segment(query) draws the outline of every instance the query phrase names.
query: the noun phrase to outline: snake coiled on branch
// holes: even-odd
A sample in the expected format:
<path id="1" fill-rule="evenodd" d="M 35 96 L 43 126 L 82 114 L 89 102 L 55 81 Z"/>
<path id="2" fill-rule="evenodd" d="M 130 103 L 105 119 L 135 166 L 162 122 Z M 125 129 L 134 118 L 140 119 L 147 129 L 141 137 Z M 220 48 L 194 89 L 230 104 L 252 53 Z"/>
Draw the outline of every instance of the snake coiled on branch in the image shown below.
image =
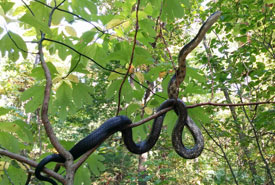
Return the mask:
<path id="1" fill-rule="evenodd" d="M 188 116 L 185 124 L 177 124 L 176 125 L 173 130 L 172 136 L 172 140 L 173 146 L 178 154 L 183 157 L 188 159 L 192 159 L 198 157 L 201 153 L 204 147 L 204 139 L 200 130 L 193 120 Z M 169 82 L 168 87 L 168 97 L 171 99 L 177 99 L 178 97 L 180 84 L 182 83 L 186 75 L 186 58 L 189 53 L 200 43 L 205 36 L 206 33 L 211 27 L 218 19 L 222 13 L 219 11 L 211 15 L 205 22 L 201 27 L 194 39 L 193 39 L 181 49 L 178 58 L 178 64 L 179 66 L 176 72 L 173 76 Z M 186 125 L 188 129 L 191 133 L 195 141 L 194 147 L 190 149 L 186 148 L 182 142 L 182 133 L 185 125 Z"/>
<path id="2" fill-rule="evenodd" d="M 198 157 L 202 152 L 204 145 L 204 140 L 201 131 L 191 118 L 188 116 L 187 109 L 183 101 L 178 98 L 180 84 L 184 80 L 186 73 L 186 57 L 202 40 L 206 33 L 210 28 L 218 19 L 221 14 L 219 11 L 213 14 L 206 20 L 193 40 L 192 40 L 182 48 L 179 54 L 178 59 L 179 66 L 175 74 L 171 79 L 168 85 L 168 95 L 169 99 L 162 103 L 156 112 L 169 107 L 172 107 L 178 116 L 177 122 L 173 130 L 172 137 L 172 144 L 178 154 L 184 158 L 191 159 Z M 110 136 L 116 132 L 121 131 L 124 142 L 125 145 L 130 152 L 137 154 L 141 154 L 149 151 L 154 146 L 158 139 L 160 134 L 164 118 L 165 118 L 165 113 L 154 119 L 151 132 L 145 140 L 138 143 L 135 143 L 132 136 L 132 130 L 129 126 L 132 122 L 127 116 L 120 116 L 114 117 L 106 121 L 102 125 L 87 136 L 72 147 L 69 151 L 72 155 L 74 160 L 78 159 L 81 156 L 88 151 L 99 145 Z M 65 163 L 65 158 L 59 154 L 51 154 L 43 159 L 38 165 L 35 170 L 35 175 L 39 180 L 48 182 L 54 185 L 58 184 L 51 178 L 41 175 L 41 172 L 47 163 L 52 162 Z M 185 147 L 182 141 L 182 134 L 185 125 L 190 131 L 194 139 L 195 143 L 194 147 L 190 149 Z"/>

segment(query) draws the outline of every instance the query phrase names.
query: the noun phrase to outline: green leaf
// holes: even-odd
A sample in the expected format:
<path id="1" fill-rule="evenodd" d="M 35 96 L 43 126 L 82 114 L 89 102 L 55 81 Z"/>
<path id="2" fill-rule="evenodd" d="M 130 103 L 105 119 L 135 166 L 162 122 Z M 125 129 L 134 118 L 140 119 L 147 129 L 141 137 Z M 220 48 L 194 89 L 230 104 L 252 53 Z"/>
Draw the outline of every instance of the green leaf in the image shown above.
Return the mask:
<path id="1" fill-rule="evenodd" d="M 108 62 L 107 57 L 107 53 L 108 53 L 103 47 L 98 45 L 96 49 L 95 55 L 94 56 L 94 60 L 100 62 L 100 66 L 101 65 L 105 67 Z"/>
<path id="2" fill-rule="evenodd" d="M 114 72 L 111 72 L 108 78 L 109 81 L 120 79 L 124 78 L 123 77 L 122 75 Z M 126 74 L 127 70 L 125 69 L 124 69 L 119 68 L 115 69 L 115 71 Z"/>
<path id="3" fill-rule="evenodd" d="M 77 108 L 79 108 L 84 104 L 90 104 L 92 103 L 92 99 L 89 93 L 93 92 L 93 90 L 92 88 L 87 86 L 87 85 L 81 83 L 75 84 L 74 82 L 73 87 L 73 100 Z"/>
<path id="4" fill-rule="evenodd" d="M 0 108 L 0 116 L 1 116 L 6 114 L 10 111 L 12 110 L 7 108 L 1 107 Z"/>
<path id="5" fill-rule="evenodd" d="M 24 107 L 26 112 L 29 113 L 29 112 L 31 113 L 36 111 L 38 107 L 40 107 L 43 101 L 43 93 L 42 91 L 39 95 L 37 92 L 36 96 L 32 97 L 34 98 L 32 99 L 26 104 L 25 105 Z"/>
<path id="6" fill-rule="evenodd" d="M 25 42 L 20 36 L 12 32 L 9 32 L 12 39 L 13 39 L 17 46 L 19 51 L 20 51 L 25 59 L 26 59 L 28 50 Z"/>
<path id="7" fill-rule="evenodd" d="M 99 176 L 101 174 L 99 173 L 105 170 L 105 167 L 103 163 L 101 162 L 105 160 L 105 158 L 103 156 L 95 154 L 92 154 L 87 160 L 87 162 L 92 172 L 95 176 Z"/>
<path id="8" fill-rule="evenodd" d="M 146 20 L 143 20 L 139 22 L 140 26 L 141 29 L 147 32 L 148 32 L 148 33 L 151 37 L 155 37 L 156 35 L 156 33 L 154 29 L 153 29 L 155 24 L 154 21 L 153 21 L 149 19 L 144 19 Z"/>
<path id="9" fill-rule="evenodd" d="M 250 57 L 250 62 L 255 63 L 256 61 L 256 57 L 252 55 Z"/>
<path id="10" fill-rule="evenodd" d="M 87 44 L 88 44 L 93 40 L 96 33 L 97 32 L 91 31 L 86 31 L 88 32 L 84 32 L 81 37 L 81 40 L 80 40 L 83 44 L 87 46 Z"/>
<path id="11" fill-rule="evenodd" d="M 25 59 L 27 56 L 27 48 L 25 43 L 22 38 L 18 35 L 10 31 L 9 30 L 9 35 L 7 34 L 4 35 L 0 41 L 0 46 L 1 44 L 0 50 L 3 56 L 5 56 L 6 52 L 6 50 L 8 54 L 10 59 L 14 60 L 12 61 L 17 61 L 19 58 L 19 53 L 20 51 Z M 19 49 L 23 49 L 25 51 L 23 51 Z M 10 38 L 9 36 L 10 34 Z"/>
<path id="12" fill-rule="evenodd" d="M 89 169 L 83 165 L 77 170 L 77 171 L 75 175 L 74 182 L 74 184 L 77 184 L 81 185 L 82 184 L 86 185 L 91 184 L 90 173 L 89 174 Z"/>
<path id="13" fill-rule="evenodd" d="M 47 34 L 51 35 L 52 34 L 50 29 L 47 24 L 47 23 L 44 22 L 31 15 L 30 13 L 26 13 L 24 16 L 19 19 L 19 20 L 36 28 L 37 30 L 42 31 Z"/>
<path id="14" fill-rule="evenodd" d="M 45 74 L 43 68 L 39 66 L 39 67 L 34 68 L 32 71 L 31 76 L 35 77 L 37 80 L 41 80 L 45 79 Z M 52 62 L 46 62 L 48 68 L 49 68 L 51 75 L 52 79 L 53 79 L 57 76 L 58 72 L 56 68 L 53 64 Z"/>
<path id="15" fill-rule="evenodd" d="M 121 42 L 123 43 L 116 44 L 115 49 L 115 51 L 109 54 L 108 55 L 107 60 L 119 60 L 122 65 L 123 65 L 129 62 L 130 60 L 131 51 L 132 45 L 128 45 L 130 44 L 126 42 Z"/>
<path id="16" fill-rule="evenodd" d="M 189 0 L 182 0 L 183 3 L 185 7 L 189 8 L 187 9 L 191 8 L 191 5 Z"/>
<path id="17" fill-rule="evenodd" d="M 124 18 L 122 17 L 120 17 L 116 16 L 115 18 L 108 22 L 108 24 L 106 26 L 107 29 L 110 29 L 120 25 L 124 22 Z"/>
<path id="18" fill-rule="evenodd" d="M 268 4 L 272 4 L 275 3 L 275 0 L 264 0 L 264 2 Z"/>
<path id="19" fill-rule="evenodd" d="M 187 85 L 184 90 L 184 94 L 206 94 L 207 92 L 206 90 L 202 89 L 202 87 L 198 85 L 195 85 L 190 83 L 190 84 Z"/>
<path id="20" fill-rule="evenodd" d="M 176 18 L 182 18 L 184 15 L 184 9 L 181 4 L 184 3 L 187 5 L 186 0 L 182 1 L 176 0 L 164 0 L 163 5 L 163 12 L 161 16 L 162 21 L 163 20 L 168 19 L 170 21 L 174 20 Z"/>
<path id="21" fill-rule="evenodd" d="M 17 139 L 12 135 L 8 133 L 4 132 L 0 132 L 0 146 L 10 151 L 11 152 L 18 153 L 20 149 L 19 147 L 19 143 Z"/>
<path id="22" fill-rule="evenodd" d="M 153 64 L 154 60 L 149 52 L 143 48 L 139 47 L 136 47 L 135 50 L 135 52 L 133 64 L 136 66 L 144 64 Z"/>
<path id="23" fill-rule="evenodd" d="M 55 102 L 57 107 L 60 107 L 60 111 L 59 112 L 61 121 L 62 119 L 63 121 L 66 117 L 68 113 L 68 108 L 72 106 L 72 92 L 73 92 L 71 87 L 65 82 L 63 82 L 59 87 L 56 92 L 56 100 Z"/>
<path id="24" fill-rule="evenodd" d="M 151 121 L 147 122 L 147 123 L 134 128 L 133 129 L 133 137 L 135 141 L 136 139 L 138 143 L 140 140 L 144 140 L 146 137 L 148 132 L 150 132 L 148 128 L 148 127 L 151 128 L 152 124 L 153 121 Z M 148 126 L 149 125 L 151 126 Z"/>
<path id="25" fill-rule="evenodd" d="M 3 9 L 5 14 L 12 8 L 15 3 L 11 2 L 0 2 L 0 4 Z"/>
<path id="26" fill-rule="evenodd" d="M 178 118 L 175 112 L 172 110 L 173 111 L 169 111 L 168 114 L 167 112 L 164 120 L 164 125 L 167 125 L 167 132 L 170 136 L 171 135 L 173 130 L 174 126 L 175 125 Z"/>
<path id="27" fill-rule="evenodd" d="M 144 75 L 147 80 L 150 81 L 154 81 L 159 77 L 159 73 L 165 70 L 165 67 L 161 65 L 157 66 L 156 66 L 151 69 L 148 73 Z"/>
<path id="28" fill-rule="evenodd" d="M 30 88 L 26 90 L 21 94 L 21 98 L 19 98 L 23 101 L 25 101 L 36 95 L 36 93 L 41 94 L 37 92 L 41 92 L 42 91 L 43 93 L 43 87 L 41 86 L 35 85 Z"/>
<path id="29" fill-rule="evenodd" d="M 206 82 L 206 78 L 200 74 L 198 69 L 190 67 L 187 67 L 186 72 L 187 70 L 186 78 L 184 79 L 188 79 L 190 77 L 197 80 L 197 81 L 201 83 L 205 83 Z"/>
<path id="30" fill-rule="evenodd" d="M 122 96 L 123 96 L 125 101 L 127 102 L 131 102 L 134 96 L 133 93 L 134 93 L 133 89 L 130 84 L 129 81 L 126 80 L 123 85 L 122 92 Z"/>
<path id="31" fill-rule="evenodd" d="M 22 141 L 30 143 L 33 141 L 32 134 L 30 131 L 30 127 L 26 123 L 21 120 L 16 120 L 18 121 L 10 122 L 0 122 L 0 131 L 12 133 L 16 134 Z"/>
<path id="32" fill-rule="evenodd" d="M 48 25 L 49 16 L 51 11 L 51 9 L 45 6 L 41 5 L 41 4 L 34 1 L 30 1 L 30 5 L 29 6 L 30 8 L 33 12 L 35 16 L 35 19 L 38 20 L 43 21 L 45 25 Z M 60 14 L 57 12 L 61 12 L 59 11 L 55 11 L 53 15 L 54 18 L 56 14 Z M 31 15 L 29 11 L 25 8 L 25 12 L 26 12 L 30 15 Z M 39 31 L 36 33 L 40 35 L 40 30 L 36 30 Z M 43 0 L 44 3 L 47 3 L 45 2 L 47 1 Z M 65 14 L 64 12 L 63 15 Z"/>
<path id="33" fill-rule="evenodd" d="M 88 20 L 90 20 L 93 14 L 97 15 L 97 10 L 94 0 L 88 0 L 84 1 L 72 0 L 72 8 L 74 12 L 75 13 Z M 86 10 L 88 9 L 89 11 Z"/>
<path id="34" fill-rule="evenodd" d="M 195 107 L 197 108 L 188 109 L 188 115 L 192 118 L 195 123 L 197 123 L 197 126 L 201 127 L 200 126 L 199 122 L 201 122 L 206 123 L 211 121 L 209 117 L 209 115 L 204 109 L 200 107 Z"/>
<path id="35" fill-rule="evenodd" d="M 24 185 L 27 179 L 27 176 L 24 170 L 22 168 L 21 169 L 17 163 L 13 165 L 13 160 L 12 163 L 8 165 L 5 166 L 8 166 L 8 169 L 7 169 L 5 177 L 7 177 L 8 175 L 7 181 L 5 180 L 2 181 L 6 181 L 5 185 L 7 184 L 11 184 L 10 182 L 14 183 L 12 184 L 20 185 Z M 11 179 L 13 180 L 10 180 Z"/>
<path id="36" fill-rule="evenodd" d="M 28 99 L 32 98 L 33 99 L 29 100 L 27 104 L 26 103 L 24 107 L 27 113 L 28 112 L 33 112 L 42 104 L 44 92 L 44 87 L 35 85 L 35 86 L 32 87 L 23 92 L 21 96 L 21 100 L 24 101 L 28 100 Z"/>
<path id="37" fill-rule="evenodd" d="M 62 145 L 66 150 L 70 150 L 76 143 L 74 141 L 60 140 L 60 142 Z"/>
<path id="38" fill-rule="evenodd" d="M 115 96 L 117 93 L 119 89 L 120 85 L 122 81 L 123 80 L 116 80 L 112 82 L 107 89 L 106 94 L 106 99 L 108 100 Z"/>
<path id="39" fill-rule="evenodd" d="M 55 25 L 59 25 L 62 20 L 64 17 L 65 15 L 66 17 L 66 13 L 65 13 L 61 11 L 55 11 L 52 18 L 52 24 Z"/>
<path id="40" fill-rule="evenodd" d="M 70 36 L 77 37 L 77 33 L 75 29 L 71 26 L 65 26 L 65 29 L 66 31 Z"/>
<path id="41" fill-rule="evenodd" d="M 140 106 L 141 105 L 133 103 L 131 104 L 127 107 L 127 114 L 130 115 L 133 113 L 137 112 L 139 110 Z"/>

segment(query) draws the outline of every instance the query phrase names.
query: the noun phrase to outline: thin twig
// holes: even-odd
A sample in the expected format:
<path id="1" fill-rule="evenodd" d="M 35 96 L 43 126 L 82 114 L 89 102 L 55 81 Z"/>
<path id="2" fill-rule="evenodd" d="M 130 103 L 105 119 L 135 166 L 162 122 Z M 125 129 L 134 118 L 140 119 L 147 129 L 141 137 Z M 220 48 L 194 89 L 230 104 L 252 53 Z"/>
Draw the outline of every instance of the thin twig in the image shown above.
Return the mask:
<path id="1" fill-rule="evenodd" d="M 79 55 L 79 58 L 77 62 L 73 68 L 68 72 L 66 76 L 62 77 L 62 79 L 64 79 L 68 77 L 76 68 L 80 62 L 81 58 L 81 55 Z"/>
<path id="2" fill-rule="evenodd" d="M 263 153 L 262 150 L 259 139 L 256 128 L 255 127 L 253 123 L 256 117 L 257 113 L 257 109 L 258 105 L 255 106 L 255 111 L 253 116 L 252 119 L 250 119 L 244 106 L 242 106 L 243 111 L 250 125 L 251 126 L 256 140 L 257 146 L 258 149 L 262 159 L 265 165 L 267 173 L 271 181 L 271 184 L 274 185 L 274 181 L 271 173 L 269 165 L 265 158 Z M 241 94 L 240 95 L 240 101 L 243 102 L 243 100 Z"/>
<path id="3" fill-rule="evenodd" d="M 201 124 L 202 128 L 204 129 L 207 134 L 220 149 L 222 151 L 223 155 L 223 157 L 226 161 L 228 166 L 229 166 L 231 173 L 236 184 L 237 185 L 238 185 L 238 182 L 233 170 L 229 160 L 224 150 L 222 145 L 217 142 L 211 135 L 207 129 L 205 128 L 203 124 Z"/>
<path id="4" fill-rule="evenodd" d="M 210 151 L 211 152 L 217 155 L 218 156 L 223 158 L 224 156 L 218 153 L 217 152 L 205 147 L 204 146 L 204 150 Z"/>
<path id="5" fill-rule="evenodd" d="M 16 47 L 16 48 L 25 53 L 32 54 L 36 54 L 38 53 L 30 52 L 29 52 L 19 47 L 18 45 L 12 37 L 9 30 L 6 28 L 6 33 L 7 31 L 8 36 L 12 42 L 13 42 Z"/>
<path id="6" fill-rule="evenodd" d="M 163 109 L 152 115 L 142 120 L 135 123 L 133 123 L 127 126 L 126 128 L 129 128 L 136 127 L 145 123 L 157 117 L 158 117 L 163 114 L 173 109 L 173 107 L 168 107 L 164 109 Z"/>
<path id="7" fill-rule="evenodd" d="M 214 103 L 206 102 L 208 103 L 203 103 L 191 105 L 187 105 L 186 108 L 193 108 L 206 105 L 219 106 L 242 106 L 255 105 L 266 104 L 270 104 L 275 103 L 275 102 L 258 102 L 246 103 L 232 104 L 228 104 Z M 173 109 L 172 105 L 171 107 L 168 107 L 142 120 L 135 123 L 133 123 L 127 126 L 126 128 L 135 127 L 144 124 L 144 123 L 149 121 L 169 111 Z"/>
<path id="8" fill-rule="evenodd" d="M 138 16 L 140 1 L 140 0 L 137 1 L 136 12 L 136 19 L 135 32 L 133 45 L 130 61 L 128 69 L 124 77 L 119 89 L 118 96 L 118 105 L 116 115 L 118 115 L 120 111 L 121 96 L 122 88 L 129 74 L 130 70 L 131 69 L 134 57 L 134 55 L 136 44 L 138 29 L 139 29 Z"/>
<path id="9" fill-rule="evenodd" d="M 44 38 L 44 40 L 45 40 L 59 44 L 64 46 L 72 50 L 76 53 L 90 60 L 98 66 L 104 70 L 111 72 L 113 72 L 117 74 L 124 75 L 126 74 L 124 73 L 123 73 L 116 71 L 112 69 L 105 68 L 105 67 L 99 64 L 100 63 L 96 61 L 90 57 L 80 52 L 74 48 L 62 42 L 54 40 L 48 38 Z M 149 88 L 142 84 L 137 80 L 130 76 L 130 77 L 133 81 L 141 86 L 146 89 L 150 89 Z M 168 99 L 160 95 L 155 93 L 151 90 L 150 90 L 152 94 L 161 98 L 165 100 Z"/>
<path id="10" fill-rule="evenodd" d="M 91 22 L 82 17 L 81 16 L 69 11 L 62 9 L 61 9 L 57 7 L 56 10 L 70 14 L 78 18 L 79 19 L 84 21 L 92 25 L 95 29 L 104 34 L 106 32 L 102 30 L 96 26 Z M 50 6 L 45 3 L 38 0 L 34 0 L 34 1 L 43 5 L 51 9 L 55 8 L 51 6 Z"/>
<path id="11" fill-rule="evenodd" d="M 185 107 L 189 108 L 193 108 L 201 106 L 209 105 L 214 106 L 231 106 L 229 107 L 234 106 L 244 106 L 253 105 L 268 104 L 275 104 L 275 102 L 267 101 L 265 102 L 258 102 L 242 103 L 236 103 L 238 104 L 230 103 L 225 104 L 221 103 L 214 103 L 210 102 L 202 103 L 192 105 L 188 105 Z"/>
<path id="12" fill-rule="evenodd" d="M 21 0 L 23 3 L 31 13 L 34 17 L 35 15 L 33 11 L 32 11 L 28 4 L 25 4 L 27 3 L 23 0 Z"/>

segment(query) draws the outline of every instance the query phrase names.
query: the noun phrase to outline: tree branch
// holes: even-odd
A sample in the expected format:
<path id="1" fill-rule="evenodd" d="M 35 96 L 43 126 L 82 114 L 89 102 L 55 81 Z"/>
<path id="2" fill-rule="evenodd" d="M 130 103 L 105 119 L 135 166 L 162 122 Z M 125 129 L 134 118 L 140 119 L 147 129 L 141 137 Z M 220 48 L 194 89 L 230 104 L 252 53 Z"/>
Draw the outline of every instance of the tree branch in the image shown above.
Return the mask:
<path id="1" fill-rule="evenodd" d="M 230 106 L 228 107 L 237 106 L 245 106 L 252 105 L 269 104 L 275 104 L 275 102 L 272 102 L 268 101 L 266 102 L 257 102 L 247 103 L 231 104 L 213 103 L 210 102 L 197 104 L 192 105 L 188 105 L 185 107 L 190 108 L 194 108 L 207 105 L 216 106 Z M 132 123 L 125 128 L 136 127 L 145 123 L 169 111 L 173 109 L 173 107 L 167 107 L 167 108 L 160 110 L 162 111 L 157 112 L 154 114 L 142 120 L 135 123 Z"/>
<path id="2" fill-rule="evenodd" d="M 257 111 L 257 109 L 258 105 L 255 106 L 255 111 L 253 116 L 252 119 L 250 119 L 244 106 L 242 106 L 243 111 L 249 123 L 252 128 L 256 141 L 257 147 L 261 156 L 262 159 L 265 165 L 266 170 L 268 175 L 270 179 L 271 184 L 274 185 L 274 181 L 271 173 L 269 165 L 265 158 L 263 153 L 262 150 L 260 143 L 258 133 L 257 135 L 257 131 L 253 123 L 256 117 Z M 240 101 L 243 102 L 243 100 L 241 94 L 240 95 Z"/>
<path id="3" fill-rule="evenodd" d="M 79 19 L 84 21 L 92 25 L 95 29 L 104 34 L 105 34 L 105 31 L 102 30 L 96 26 L 91 22 L 82 17 L 81 16 L 69 11 L 62 9 L 61 9 L 57 7 L 56 10 L 67 13 L 76 17 Z M 51 6 L 50 6 L 45 3 L 38 0 L 34 0 L 34 1 L 43 5 L 51 9 L 55 8 Z"/>
<path id="4" fill-rule="evenodd" d="M 51 143 L 61 155 L 67 159 L 68 158 L 72 158 L 71 154 L 67 151 L 65 149 L 59 142 L 55 134 L 48 118 L 48 108 L 50 97 L 52 85 L 52 81 L 50 72 L 44 59 L 43 49 L 42 42 L 44 41 L 45 35 L 45 34 L 41 32 L 41 39 L 38 45 L 39 52 L 41 64 L 45 74 L 46 81 L 46 85 L 44 93 L 44 97 L 42 107 L 41 114 L 42 122 L 45 128 L 47 134 L 51 142 Z M 48 26 L 50 27 L 51 23 L 51 16 L 52 16 L 55 9 L 53 9 L 50 15 Z"/>
<path id="5" fill-rule="evenodd" d="M 235 175 L 229 160 L 221 144 L 220 144 L 213 138 L 209 132 L 203 125 L 202 123 L 201 125 L 203 129 L 204 129 L 207 134 L 220 149 L 221 150 L 223 154 L 223 158 L 226 160 L 227 164 L 229 167 L 234 180 L 236 184 L 237 185 L 238 185 L 238 182 Z"/>
<path id="6" fill-rule="evenodd" d="M 116 71 L 115 70 L 106 68 L 99 64 L 100 63 L 96 61 L 90 57 L 80 52 L 74 48 L 62 42 L 54 40 L 48 38 L 44 38 L 44 40 L 45 40 L 59 44 L 64 46 L 72 50 L 76 53 L 90 60 L 102 69 L 107 71 L 117 73 L 115 74 L 125 75 L 125 73 L 123 73 Z M 161 98 L 165 100 L 168 99 L 160 95 L 155 93 L 149 88 L 142 84 L 138 81 L 137 80 L 130 76 L 130 77 L 134 82 L 138 84 L 144 88 L 148 90 L 149 89 L 152 94 Z"/>
<path id="7" fill-rule="evenodd" d="M 192 105 L 188 105 L 185 107 L 189 108 L 193 108 L 201 106 L 209 105 L 214 106 L 223 106 L 221 107 L 226 106 L 232 107 L 237 106 L 244 106 L 253 105 L 268 104 L 275 104 L 275 102 L 273 102 L 269 100 L 269 101 L 262 102 L 258 102 L 242 103 L 236 103 L 238 104 L 230 103 L 225 104 L 221 103 L 214 103 L 210 102 L 202 103 Z"/>
<path id="8" fill-rule="evenodd" d="M 18 161 L 29 165 L 30 166 L 34 167 L 35 168 L 38 164 L 38 163 L 23 156 L 10 152 L 6 150 L 0 149 L 0 155 L 3 155 L 9 157 L 9 158 L 14 159 Z M 61 182 L 64 182 L 65 180 L 62 176 L 57 173 L 56 173 L 53 171 L 46 168 L 44 168 L 43 171 L 44 172 L 49 175 L 53 177 L 57 180 Z"/>
<path id="9" fill-rule="evenodd" d="M 136 11 L 136 21 L 135 30 L 134 41 L 132 50 L 131 57 L 128 69 L 125 75 L 124 76 L 123 80 L 120 86 L 118 94 L 118 105 L 116 115 L 118 115 L 120 111 L 120 107 L 121 99 L 122 88 L 129 74 L 130 70 L 131 69 L 134 57 L 134 55 L 136 44 L 138 29 L 139 29 L 138 16 L 140 1 L 141 0 L 137 0 Z"/>

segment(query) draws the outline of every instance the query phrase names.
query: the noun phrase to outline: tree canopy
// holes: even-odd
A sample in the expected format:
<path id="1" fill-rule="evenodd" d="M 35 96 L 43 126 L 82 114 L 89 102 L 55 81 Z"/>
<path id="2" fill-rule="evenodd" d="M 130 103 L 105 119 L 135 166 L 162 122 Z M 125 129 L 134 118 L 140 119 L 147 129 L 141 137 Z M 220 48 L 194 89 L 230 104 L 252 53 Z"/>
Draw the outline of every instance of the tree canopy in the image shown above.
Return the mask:
<path id="1" fill-rule="evenodd" d="M 75 163 L 69 160 L 58 174 L 53 171 L 56 164 L 50 163 L 44 172 L 64 184 L 238 184 L 274 184 L 275 158 L 274 142 L 275 112 L 274 108 L 275 98 L 274 70 L 275 66 L 274 0 L 141 0 L 80 0 L 0 0 L 0 184 L 44 184 L 34 177 L 34 170 L 38 162 L 48 155 L 54 153 L 59 153 L 69 159 L 67 150 L 98 127 L 105 121 L 117 115 L 125 115 L 140 126 L 133 128 L 135 141 L 144 139 L 151 129 L 152 119 L 145 123 L 144 119 L 153 117 L 159 105 L 168 98 L 167 85 L 177 69 L 179 52 L 183 46 L 193 39 L 206 19 L 214 12 L 221 11 L 221 16 L 208 32 L 201 43 L 187 57 L 186 77 L 179 89 L 179 97 L 187 104 L 188 114 L 196 123 L 204 134 L 205 146 L 203 153 L 196 159 L 184 159 L 177 155 L 172 146 L 171 139 L 172 130 L 177 120 L 177 115 L 172 111 L 167 112 L 164 122 L 163 130 L 157 143 L 147 156 L 140 156 L 130 153 L 123 145 L 120 133 L 116 133 L 94 150 L 87 153 Z M 191 147 L 194 142 L 190 133 L 185 128 L 182 141 Z M 74 182 L 67 180 L 70 174 Z"/>

